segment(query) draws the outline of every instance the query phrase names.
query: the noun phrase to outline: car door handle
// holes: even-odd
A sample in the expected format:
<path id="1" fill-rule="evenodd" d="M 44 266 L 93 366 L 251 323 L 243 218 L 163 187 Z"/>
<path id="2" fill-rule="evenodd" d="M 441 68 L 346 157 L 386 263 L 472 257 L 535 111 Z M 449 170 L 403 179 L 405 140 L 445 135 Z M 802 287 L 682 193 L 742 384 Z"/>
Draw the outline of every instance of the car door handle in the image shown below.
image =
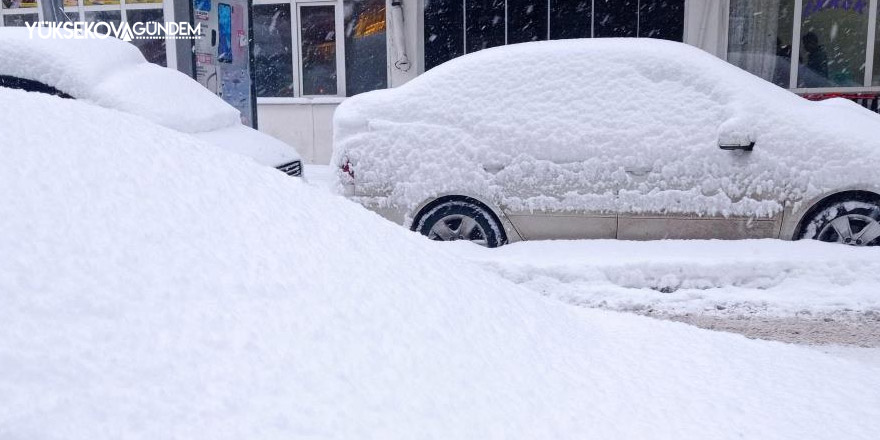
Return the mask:
<path id="1" fill-rule="evenodd" d="M 651 168 L 649 167 L 626 167 L 625 170 L 626 173 L 635 176 L 644 176 L 651 172 Z"/>

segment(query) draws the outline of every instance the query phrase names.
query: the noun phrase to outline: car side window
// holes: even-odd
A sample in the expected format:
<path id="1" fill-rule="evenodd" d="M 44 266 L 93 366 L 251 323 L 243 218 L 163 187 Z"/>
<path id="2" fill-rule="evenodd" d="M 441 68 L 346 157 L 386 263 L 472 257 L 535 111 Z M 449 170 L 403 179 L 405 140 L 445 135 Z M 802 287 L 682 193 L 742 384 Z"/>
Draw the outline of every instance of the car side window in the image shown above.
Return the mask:
<path id="1" fill-rule="evenodd" d="M 48 94 L 68 99 L 72 99 L 73 97 L 53 87 L 37 81 L 12 76 L 0 75 L 0 87 L 4 87 L 14 89 L 18 89 L 31 92 L 35 92 Z"/>

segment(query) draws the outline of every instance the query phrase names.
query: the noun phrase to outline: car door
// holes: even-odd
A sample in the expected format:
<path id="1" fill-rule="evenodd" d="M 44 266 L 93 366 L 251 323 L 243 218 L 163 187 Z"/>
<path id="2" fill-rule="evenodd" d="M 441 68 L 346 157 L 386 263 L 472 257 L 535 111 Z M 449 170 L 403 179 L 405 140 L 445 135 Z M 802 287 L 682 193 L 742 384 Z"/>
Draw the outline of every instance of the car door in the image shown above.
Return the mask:
<path id="1" fill-rule="evenodd" d="M 619 174 L 617 179 L 602 178 L 614 172 L 607 159 L 597 154 L 592 160 L 554 161 L 520 157 L 518 163 L 497 173 L 495 181 L 499 183 L 506 195 L 502 209 L 522 238 L 526 240 L 569 239 L 612 239 L 617 237 L 618 216 L 616 211 Z"/>
<path id="2" fill-rule="evenodd" d="M 766 145 L 753 141 L 755 134 L 748 132 L 747 117 L 734 117 L 720 122 L 714 138 L 710 133 L 685 140 L 691 144 L 665 143 L 653 156 L 654 162 L 641 161 L 627 167 L 628 182 L 618 195 L 619 215 L 618 238 L 632 240 L 667 239 L 737 239 L 778 237 L 782 221 L 783 205 L 776 190 L 781 180 L 778 173 L 773 172 L 777 167 L 767 166 L 762 149 Z"/>

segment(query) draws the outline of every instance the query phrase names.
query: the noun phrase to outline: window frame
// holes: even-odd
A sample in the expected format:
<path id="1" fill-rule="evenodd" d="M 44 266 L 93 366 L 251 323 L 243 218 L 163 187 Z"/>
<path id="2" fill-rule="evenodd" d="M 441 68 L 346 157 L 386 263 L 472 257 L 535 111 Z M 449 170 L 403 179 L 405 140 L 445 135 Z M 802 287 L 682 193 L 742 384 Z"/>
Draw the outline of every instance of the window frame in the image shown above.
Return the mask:
<path id="1" fill-rule="evenodd" d="M 797 87 L 799 64 L 799 57 L 794 55 L 800 53 L 801 43 L 801 33 L 803 21 L 803 10 L 804 0 L 794 0 L 794 11 L 792 35 L 792 53 L 788 86 L 788 90 L 798 94 L 846 93 L 880 92 L 880 85 L 876 86 L 872 85 L 873 78 L 875 50 L 880 50 L 877 46 L 878 6 L 879 0 L 868 0 L 868 20 L 867 41 L 865 57 L 865 72 L 862 84 L 858 86 L 845 87 L 841 86 L 833 87 L 821 87 L 813 88 Z M 726 2 L 721 32 L 723 37 L 723 59 L 726 60 L 729 49 L 728 35 L 730 27 L 730 3 Z"/>
<path id="2" fill-rule="evenodd" d="M 253 6 L 285 4 L 289 5 L 291 13 L 291 48 L 295 52 L 292 58 L 292 70 L 294 77 L 293 97 L 257 97 L 257 104 L 336 104 L 345 101 L 347 92 L 346 88 L 345 43 L 345 31 L 344 0 L 253 0 Z M 337 93 L 332 95 L 303 95 L 302 57 L 301 38 L 301 19 L 300 8 L 304 6 L 335 6 L 335 13 Z M 386 24 L 385 47 L 387 60 L 391 60 L 391 36 L 388 30 L 390 19 L 390 0 L 385 0 L 385 16 Z M 391 63 L 386 61 L 386 88 L 390 87 L 392 78 Z"/>

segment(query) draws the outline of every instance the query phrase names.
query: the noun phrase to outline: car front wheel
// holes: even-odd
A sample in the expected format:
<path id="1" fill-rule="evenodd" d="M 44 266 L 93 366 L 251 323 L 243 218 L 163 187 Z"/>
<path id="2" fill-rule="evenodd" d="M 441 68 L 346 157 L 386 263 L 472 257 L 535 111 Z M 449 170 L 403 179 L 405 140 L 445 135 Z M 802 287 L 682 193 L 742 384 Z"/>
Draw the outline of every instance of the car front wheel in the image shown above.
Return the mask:
<path id="1" fill-rule="evenodd" d="M 880 203 L 876 200 L 845 200 L 831 203 L 822 208 L 810 219 L 803 225 L 800 238 L 814 239 L 819 241 L 839 243 L 854 246 L 875 246 L 880 245 Z"/>
<path id="2" fill-rule="evenodd" d="M 465 200 L 450 200 L 442 203 L 432 208 L 422 216 L 415 229 L 422 234 L 435 241 L 452 241 L 463 240 L 470 241 L 483 246 L 493 248 L 504 244 L 503 233 L 499 224 L 489 212 L 479 204 Z"/>

